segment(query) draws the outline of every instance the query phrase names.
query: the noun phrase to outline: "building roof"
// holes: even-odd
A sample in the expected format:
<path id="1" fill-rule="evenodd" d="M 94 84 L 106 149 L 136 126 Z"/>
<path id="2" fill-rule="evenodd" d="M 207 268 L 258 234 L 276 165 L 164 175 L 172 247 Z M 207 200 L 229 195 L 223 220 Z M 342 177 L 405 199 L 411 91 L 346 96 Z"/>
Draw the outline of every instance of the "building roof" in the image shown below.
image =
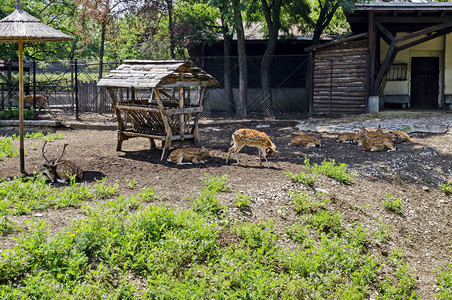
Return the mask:
<path id="1" fill-rule="evenodd" d="M 165 60 L 156 61 L 146 60 L 127 60 L 100 80 L 97 85 L 102 87 L 143 88 L 193 86 L 207 86 L 218 85 L 216 79 L 199 68 L 191 61 Z"/>
<path id="2" fill-rule="evenodd" d="M 377 2 L 379 3 L 374 3 L 356 4 L 353 12 L 345 13 L 352 30 L 355 34 L 368 31 L 369 16 L 372 12 L 374 21 L 384 24 L 390 24 L 391 32 L 413 32 L 431 26 L 447 22 L 452 22 L 452 3 L 439 2 L 435 3 L 412 3 Z"/>

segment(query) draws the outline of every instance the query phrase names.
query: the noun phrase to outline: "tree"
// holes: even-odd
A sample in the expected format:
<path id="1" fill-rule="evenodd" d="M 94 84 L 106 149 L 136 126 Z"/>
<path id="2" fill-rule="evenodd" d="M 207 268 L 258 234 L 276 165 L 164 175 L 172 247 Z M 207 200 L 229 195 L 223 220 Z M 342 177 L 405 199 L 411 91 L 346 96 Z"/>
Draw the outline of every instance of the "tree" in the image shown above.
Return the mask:
<path id="1" fill-rule="evenodd" d="M 341 8 L 346 11 L 352 11 L 356 2 L 360 0 L 317 0 L 317 6 L 314 8 L 317 12 L 314 29 L 313 36 L 313 44 L 319 44 L 321 35 L 329 25 L 339 8 Z"/>
<path id="2" fill-rule="evenodd" d="M 241 119 L 246 118 L 247 113 L 246 109 L 248 81 L 247 74 L 247 59 L 245 45 L 245 39 L 242 13 L 248 8 L 245 4 L 239 0 L 233 0 L 229 1 L 221 0 L 211 0 L 212 5 L 219 9 L 224 23 L 234 31 L 235 31 L 237 37 L 239 68 L 239 97 L 235 100 L 236 118 Z"/>

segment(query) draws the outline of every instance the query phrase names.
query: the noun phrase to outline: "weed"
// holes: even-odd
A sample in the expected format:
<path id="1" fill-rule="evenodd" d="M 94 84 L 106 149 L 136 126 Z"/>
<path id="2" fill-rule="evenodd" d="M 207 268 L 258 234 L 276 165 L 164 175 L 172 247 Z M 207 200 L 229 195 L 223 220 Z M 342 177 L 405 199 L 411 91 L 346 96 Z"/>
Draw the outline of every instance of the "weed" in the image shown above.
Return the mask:
<path id="1" fill-rule="evenodd" d="M 250 203 L 250 199 L 251 197 L 247 195 L 241 193 L 237 193 L 236 198 L 235 206 L 241 210 L 243 210 L 249 208 Z"/>
<path id="2" fill-rule="evenodd" d="M 302 183 L 310 187 L 314 186 L 314 182 L 318 179 L 318 174 L 312 173 L 310 170 L 309 158 L 305 157 L 304 162 L 304 166 L 302 166 L 302 170 L 301 172 L 296 174 L 291 172 L 283 172 L 292 179 L 292 181 L 299 183 Z"/>
<path id="3" fill-rule="evenodd" d="M 340 221 L 341 219 L 341 214 L 338 212 L 323 211 L 319 211 L 314 214 L 303 215 L 301 219 L 304 224 L 308 224 L 317 230 L 322 231 L 328 233 L 332 233 L 341 234 L 342 230 Z"/>
<path id="4" fill-rule="evenodd" d="M 393 195 L 391 193 L 387 193 L 386 196 L 386 201 L 385 199 L 382 203 L 385 208 L 389 210 L 397 213 L 402 214 L 402 206 L 401 199 L 399 198 L 393 199 Z"/>
<path id="5" fill-rule="evenodd" d="M 389 240 L 390 236 L 389 235 L 391 231 L 391 229 L 389 225 L 385 223 L 382 222 L 381 218 L 379 218 L 375 221 L 377 221 L 377 227 L 378 227 L 374 234 L 376 241 L 377 244 L 381 244 Z"/>
<path id="6" fill-rule="evenodd" d="M 19 156 L 19 152 L 18 147 L 14 147 L 13 141 L 11 137 L 1 137 L 0 140 L 0 161 L 2 161 L 7 157 L 12 158 L 10 157 L 15 157 Z"/>
<path id="7" fill-rule="evenodd" d="M 331 200 L 327 198 L 326 198 L 318 200 L 314 197 L 309 196 L 308 193 L 295 191 L 296 192 L 290 192 L 294 209 L 297 213 L 312 213 L 324 208 L 326 204 Z"/>
<path id="8" fill-rule="evenodd" d="M 208 190 L 214 191 L 217 192 L 227 192 L 231 191 L 231 189 L 227 184 L 228 178 L 227 174 L 220 177 L 209 176 L 208 174 L 205 174 L 203 179 L 202 180 Z"/>
<path id="9" fill-rule="evenodd" d="M 350 184 L 354 178 L 353 173 L 347 170 L 348 165 L 344 163 L 336 163 L 334 159 L 329 159 L 328 162 L 325 158 L 320 165 L 316 164 L 313 164 L 313 172 L 316 173 L 323 174 L 342 183 L 346 184 Z"/>
<path id="10" fill-rule="evenodd" d="M 452 186 L 451 182 L 447 182 L 443 183 L 444 182 L 440 183 L 440 188 L 445 195 L 452 195 Z"/>
<path id="11" fill-rule="evenodd" d="M 127 184 L 127 185 L 129 189 L 133 189 L 136 185 L 137 183 L 137 179 L 135 178 L 131 179 L 124 179 Z"/>

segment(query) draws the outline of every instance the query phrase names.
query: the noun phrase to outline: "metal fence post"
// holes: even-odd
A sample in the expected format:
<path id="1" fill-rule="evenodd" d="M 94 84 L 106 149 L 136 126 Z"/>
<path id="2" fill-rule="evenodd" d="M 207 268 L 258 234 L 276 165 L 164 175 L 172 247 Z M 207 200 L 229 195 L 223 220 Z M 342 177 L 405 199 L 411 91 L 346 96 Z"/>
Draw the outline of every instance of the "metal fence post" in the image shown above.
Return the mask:
<path id="1" fill-rule="evenodd" d="M 79 107 L 78 90 L 78 66 L 77 59 L 75 59 L 74 62 L 75 87 L 75 104 L 76 116 L 76 120 L 79 120 Z"/>
<path id="2" fill-rule="evenodd" d="M 37 60 L 33 59 L 33 107 L 36 112 L 36 110 L 36 78 L 36 61 Z"/>

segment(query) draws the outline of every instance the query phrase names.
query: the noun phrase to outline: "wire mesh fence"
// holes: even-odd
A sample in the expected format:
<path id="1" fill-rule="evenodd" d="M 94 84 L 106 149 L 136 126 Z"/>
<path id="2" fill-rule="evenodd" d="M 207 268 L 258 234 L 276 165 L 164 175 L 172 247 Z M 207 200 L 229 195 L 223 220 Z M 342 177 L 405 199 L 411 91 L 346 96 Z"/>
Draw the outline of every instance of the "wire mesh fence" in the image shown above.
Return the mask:
<path id="1" fill-rule="evenodd" d="M 79 116 L 85 113 L 113 113 L 108 94 L 105 89 L 97 87 L 100 66 L 99 62 L 74 60 L 70 61 L 43 62 L 31 61 L 26 62 L 24 67 L 25 89 L 25 95 L 41 94 L 46 97 L 49 110 L 54 114 L 67 114 Z M 247 57 L 247 85 L 244 109 L 248 118 L 260 118 L 273 117 L 286 118 L 307 114 L 309 109 L 308 75 L 311 59 L 309 55 L 299 55 L 295 56 L 274 56 L 271 61 L 270 72 L 271 94 L 264 95 L 261 80 L 261 65 L 262 57 Z M 238 57 L 200 57 L 192 59 L 195 64 L 216 78 L 219 82 L 219 86 L 208 88 L 205 95 L 203 117 L 208 118 L 233 118 L 237 115 L 239 99 L 244 96 L 240 94 L 239 69 Z M 0 65 L 0 109 L 4 109 L 9 106 L 16 106 L 18 97 L 18 65 L 14 61 Z M 102 76 L 107 74 L 121 63 L 120 61 L 108 61 L 103 63 Z M 228 62 L 229 68 L 224 65 Z M 140 92 L 146 94 L 146 90 Z"/>

